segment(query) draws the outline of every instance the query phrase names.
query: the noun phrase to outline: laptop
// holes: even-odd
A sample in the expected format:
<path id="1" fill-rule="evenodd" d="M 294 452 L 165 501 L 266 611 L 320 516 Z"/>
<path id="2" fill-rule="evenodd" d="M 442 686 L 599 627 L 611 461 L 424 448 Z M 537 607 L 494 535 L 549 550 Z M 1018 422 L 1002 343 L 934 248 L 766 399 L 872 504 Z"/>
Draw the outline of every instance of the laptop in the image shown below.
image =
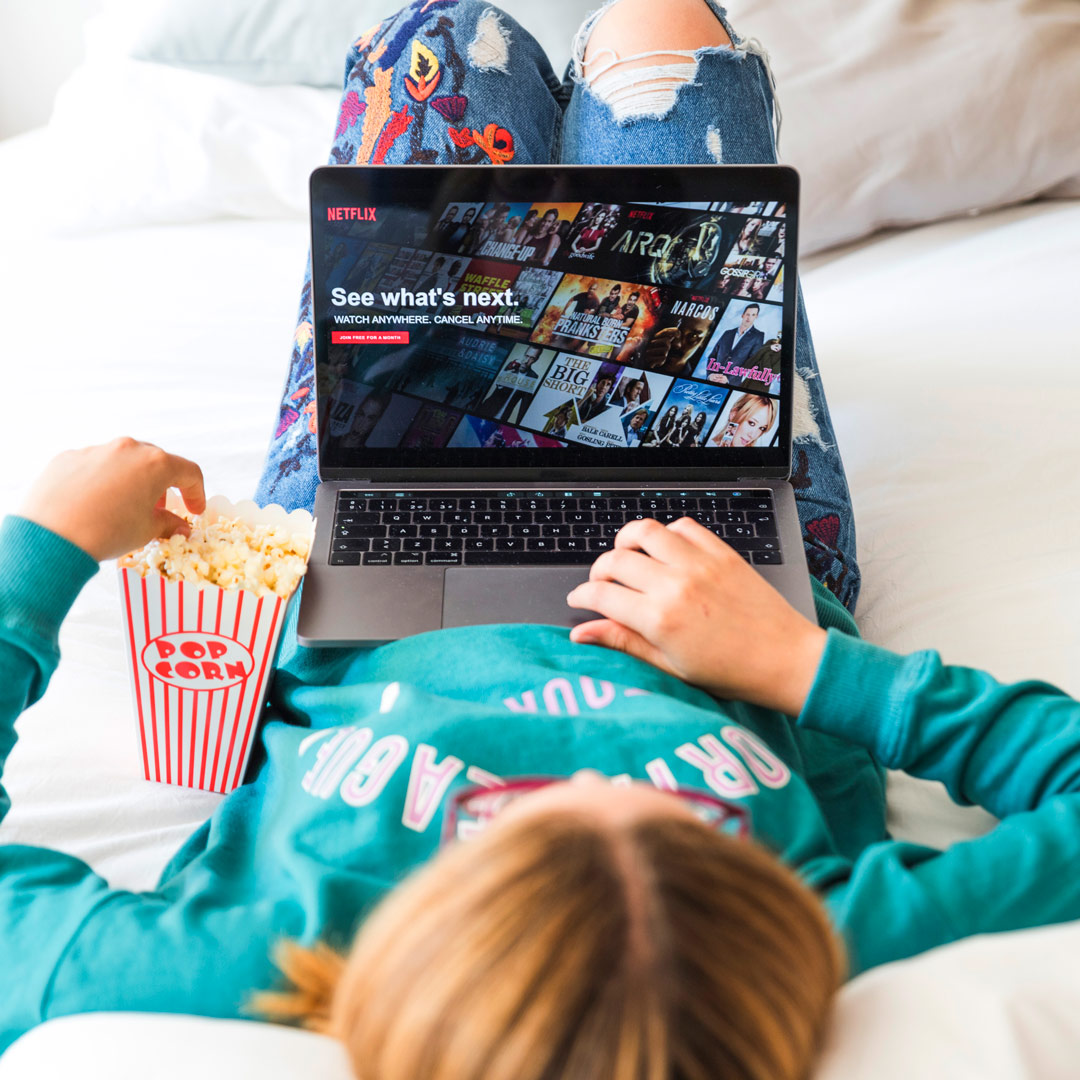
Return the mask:
<path id="1" fill-rule="evenodd" d="M 316 169 L 311 178 L 311 229 L 318 456 L 317 531 L 298 618 L 298 640 L 309 647 L 384 642 L 443 627 L 526 621 L 570 626 L 596 616 L 568 608 L 564 599 L 628 520 L 652 516 L 665 523 L 689 514 L 727 542 L 808 617 L 815 613 L 790 476 L 799 176 L 782 166 L 544 166 L 339 166 Z"/>

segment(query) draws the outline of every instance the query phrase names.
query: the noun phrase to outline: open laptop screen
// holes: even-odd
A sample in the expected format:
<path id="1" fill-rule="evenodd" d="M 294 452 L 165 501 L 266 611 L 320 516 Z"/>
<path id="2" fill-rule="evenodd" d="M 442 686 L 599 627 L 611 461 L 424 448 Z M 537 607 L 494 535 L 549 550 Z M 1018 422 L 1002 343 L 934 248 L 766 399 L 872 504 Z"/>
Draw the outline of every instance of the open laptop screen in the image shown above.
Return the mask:
<path id="1" fill-rule="evenodd" d="M 482 468 L 505 464 L 586 469 L 694 468 L 786 473 L 789 459 L 797 176 L 782 167 L 412 167 L 324 167 L 312 177 L 312 245 L 320 473 L 330 479 L 378 468 Z"/>

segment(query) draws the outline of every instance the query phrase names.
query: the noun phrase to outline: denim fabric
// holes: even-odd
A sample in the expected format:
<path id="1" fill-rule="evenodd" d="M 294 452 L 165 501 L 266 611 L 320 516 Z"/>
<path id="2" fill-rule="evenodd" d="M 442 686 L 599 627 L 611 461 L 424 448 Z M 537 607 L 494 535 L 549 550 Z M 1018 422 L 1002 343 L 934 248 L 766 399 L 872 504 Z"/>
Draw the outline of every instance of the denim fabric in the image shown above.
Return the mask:
<path id="1" fill-rule="evenodd" d="M 597 12 L 583 24 L 568 75 L 561 83 L 535 39 L 509 16 L 481 0 L 419 0 L 366 33 L 348 50 L 344 90 L 330 163 L 528 164 L 556 161 L 599 164 L 648 163 L 775 163 L 774 99 L 767 62 L 756 43 L 739 40 L 719 5 L 707 0 L 726 29 L 735 47 L 699 49 L 685 59 L 697 68 L 665 112 L 616 120 L 608 103 L 583 81 L 579 61 Z M 795 437 L 792 473 L 810 570 L 853 611 L 860 584 L 849 492 L 820 378 L 800 289 L 796 339 Z M 258 503 L 277 502 L 289 509 L 312 506 L 317 488 L 310 263 L 305 276 L 289 372 L 264 471 L 255 496 Z"/>

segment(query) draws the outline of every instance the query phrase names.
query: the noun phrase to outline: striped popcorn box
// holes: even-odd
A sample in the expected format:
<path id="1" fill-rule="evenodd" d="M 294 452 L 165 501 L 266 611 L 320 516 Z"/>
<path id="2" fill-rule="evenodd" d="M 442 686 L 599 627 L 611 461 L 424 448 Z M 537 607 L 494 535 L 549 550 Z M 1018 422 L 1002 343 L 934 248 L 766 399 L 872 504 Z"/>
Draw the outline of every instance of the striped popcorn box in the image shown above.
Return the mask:
<path id="1" fill-rule="evenodd" d="M 221 587 L 205 581 L 177 580 L 136 563 L 139 552 L 118 562 L 124 635 L 139 735 L 139 748 L 145 779 L 227 794 L 240 785 L 249 759 L 273 668 L 281 631 L 291 604 L 296 601 L 298 576 L 285 596 L 268 588 Z M 236 518 L 253 531 L 263 525 L 280 527 L 277 533 L 294 536 L 306 562 L 315 526 L 307 511 L 288 513 L 277 504 L 262 508 L 247 500 L 236 504 L 215 495 L 195 525 Z M 178 501 L 171 492 L 167 506 L 179 513 Z"/>

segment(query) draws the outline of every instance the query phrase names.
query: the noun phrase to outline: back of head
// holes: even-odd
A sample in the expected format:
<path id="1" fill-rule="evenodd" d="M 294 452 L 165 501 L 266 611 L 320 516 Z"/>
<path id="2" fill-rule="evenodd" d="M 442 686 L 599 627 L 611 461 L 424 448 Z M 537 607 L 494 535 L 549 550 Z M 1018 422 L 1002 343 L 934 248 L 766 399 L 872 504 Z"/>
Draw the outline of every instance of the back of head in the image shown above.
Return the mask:
<path id="1" fill-rule="evenodd" d="M 752 842 L 732 838 L 690 818 L 651 816 L 614 828 L 570 813 L 553 813 L 500 827 L 448 849 L 392 892 L 365 922 L 346 961 L 328 961 L 296 947 L 285 952 L 282 965 L 302 992 L 259 1001 L 265 1013 L 293 1019 L 306 1010 L 309 1025 L 343 1040 L 359 1080 L 794 1080 L 808 1074 L 842 973 L 840 950 L 819 901 L 777 859 Z"/>

